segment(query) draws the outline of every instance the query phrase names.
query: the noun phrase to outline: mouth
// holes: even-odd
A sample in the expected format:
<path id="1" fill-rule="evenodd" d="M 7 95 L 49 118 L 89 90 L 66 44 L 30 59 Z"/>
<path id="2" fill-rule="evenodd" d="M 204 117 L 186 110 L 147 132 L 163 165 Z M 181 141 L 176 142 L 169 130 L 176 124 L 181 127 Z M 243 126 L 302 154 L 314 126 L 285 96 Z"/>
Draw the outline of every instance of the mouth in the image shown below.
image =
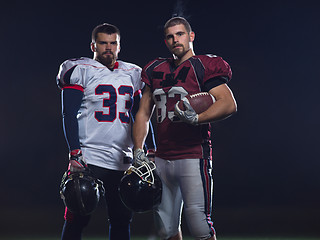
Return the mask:
<path id="1" fill-rule="evenodd" d="M 181 45 L 176 45 L 172 47 L 174 48 L 172 49 L 176 49 L 184 47 Z"/>
<path id="2" fill-rule="evenodd" d="M 113 53 L 109 51 L 105 52 L 104 51 L 103 55 L 113 55 Z"/>

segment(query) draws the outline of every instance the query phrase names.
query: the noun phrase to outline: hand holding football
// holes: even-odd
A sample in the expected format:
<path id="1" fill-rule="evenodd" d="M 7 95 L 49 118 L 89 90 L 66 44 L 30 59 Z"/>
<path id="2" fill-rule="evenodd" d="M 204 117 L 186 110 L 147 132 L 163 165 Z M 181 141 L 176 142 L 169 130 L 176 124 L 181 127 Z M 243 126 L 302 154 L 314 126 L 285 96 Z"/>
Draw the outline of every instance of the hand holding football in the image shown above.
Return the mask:
<path id="1" fill-rule="evenodd" d="M 215 99 L 210 93 L 206 92 L 202 92 L 198 93 L 185 96 L 186 99 L 192 107 L 197 114 L 199 114 L 207 110 L 215 101 Z M 179 101 L 178 106 L 181 109 L 179 110 L 185 111 L 185 107 L 184 106 L 183 101 Z"/>

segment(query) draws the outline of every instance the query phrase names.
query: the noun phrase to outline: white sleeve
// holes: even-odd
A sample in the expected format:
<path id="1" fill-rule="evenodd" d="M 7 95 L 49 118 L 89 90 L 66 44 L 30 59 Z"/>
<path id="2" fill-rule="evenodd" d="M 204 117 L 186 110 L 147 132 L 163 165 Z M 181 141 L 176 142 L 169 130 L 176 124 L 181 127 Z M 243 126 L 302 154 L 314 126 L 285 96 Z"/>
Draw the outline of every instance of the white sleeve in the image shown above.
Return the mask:
<path id="1" fill-rule="evenodd" d="M 134 71 L 133 75 L 134 83 L 134 91 L 135 93 L 140 90 L 143 89 L 143 88 L 145 84 L 141 81 L 141 68 L 136 68 Z"/>
<path id="2" fill-rule="evenodd" d="M 64 62 L 60 65 L 60 68 L 57 77 L 57 82 L 59 87 L 62 88 L 66 86 L 74 85 L 78 85 L 82 87 L 83 89 L 85 86 L 85 79 L 84 74 L 85 76 L 85 70 L 82 66 L 80 61 L 82 60 L 80 59 L 76 60 L 68 60 Z"/>

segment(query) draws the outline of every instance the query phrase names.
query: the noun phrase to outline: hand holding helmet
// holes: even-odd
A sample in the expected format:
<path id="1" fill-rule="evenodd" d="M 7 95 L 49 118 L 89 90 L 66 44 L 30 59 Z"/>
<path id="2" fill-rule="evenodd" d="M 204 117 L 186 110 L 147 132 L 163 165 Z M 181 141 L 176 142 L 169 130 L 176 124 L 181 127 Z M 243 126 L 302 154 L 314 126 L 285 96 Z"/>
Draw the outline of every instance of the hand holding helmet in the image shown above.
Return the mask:
<path id="1" fill-rule="evenodd" d="M 134 154 L 133 165 L 136 167 L 142 166 L 144 162 L 145 163 L 149 163 L 150 161 L 146 155 L 143 149 L 142 149 L 139 148 L 134 150 Z"/>
<path id="2" fill-rule="evenodd" d="M 69 157 L 69 164 L 68 168 L 70 171 L 71 172 L 79 172 L 84 171 L 87 166 L 86 162 L 83 157 L 82 155 L 82 151 L 79 149 L 75 149 L 71 151 L 70 150 Z"/>

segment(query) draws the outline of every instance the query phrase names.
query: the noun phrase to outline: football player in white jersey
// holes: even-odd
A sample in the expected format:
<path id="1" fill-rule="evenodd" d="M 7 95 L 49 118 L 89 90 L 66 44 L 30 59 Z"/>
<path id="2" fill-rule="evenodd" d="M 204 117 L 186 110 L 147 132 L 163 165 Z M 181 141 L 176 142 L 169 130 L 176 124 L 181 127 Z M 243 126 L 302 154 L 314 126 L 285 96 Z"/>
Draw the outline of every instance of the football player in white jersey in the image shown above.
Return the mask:
<path id="1" fill-rule="evenodd" d="M 169 50 L 173 54 L 173 58 L 157 58 L 145 66 L 142 71 L 142 81 L 146 83 L 146 88 L 143 94 L 140 105 L 133 128 L 134 141 L 135 147 L 134 162 L 149 161 L 143 154 L 143 146 L 144 140 L 147 135 L 147 124 L 155 106 L 157 123 L 157 148 L 155 160 L 157 167 L 157 172 L 162 181 L 162 201 L 155 211 L 156 229 L 161 239 L 176 240 L 182 240 L 180 228 L 182 208 L 184 209 L 184 215 L 190 232 L 194 239 L 211 240 L 216 240 L 216 235 L 211 218 L 212 181 L 211 170 L 211 158 L 210 123 L 228 117 L 236 111 L 236 104 L 231 91 L 227 85 L 232 75 L 230 66 L 220 57 L 212 55 L 195 55 L 193 48 L 193 43 L 195 35 L 186 19 L 180 17 L 176 17 L 169 20 L 164 26 L 165 42 Z M 198 115 L 186 101 L 184 96 L 201 92 L 208 92 L 215 97 L 216 101 L 208 110 Z M 176 106 L 179 100 L 183 101 L 186 108 L 184 112 Z"/>
<path id="2" fill-rule="evenodd" d="M 71 172 L 82 171 L 88 166 L 95 176 L 104 182 L 106 203 L 108 211 L 109 229 L 109 240 L 130 239 L 130 223 L 132 219 L 132 212 L 127 209 L 120 200 L 118 192 L 118 186 L 124 172 L 131 165 L 133 144 L 131 134 L 132 115 L 136 113 L 131 113 L 132 109 L 138 109 L 132 104 L 139 104 L 139 96 L 144 85 L 141 81 L 141 68 L 133 64 L 117 60 L 120 49 L 120 31 L 116 26 L 104 23 L 95 27 L 92 33 L 91 49 L 94 55 L 92 59 L 83 57 L 66 61 L 61 64 L 57 79 L 58 86 L 62 89 L 62 110 L 64 131 L 69 150 L 69 168 Z M 76 240 L 81 239 L 82 232 L 90 220 L 90 216 L 83 216 L 72 213 L 66 208 L 65 215 L 65 222 L 62 233 L 62 240 Z M 153 138 L 150 135 L 148 149 L 155 149 Z"/>

